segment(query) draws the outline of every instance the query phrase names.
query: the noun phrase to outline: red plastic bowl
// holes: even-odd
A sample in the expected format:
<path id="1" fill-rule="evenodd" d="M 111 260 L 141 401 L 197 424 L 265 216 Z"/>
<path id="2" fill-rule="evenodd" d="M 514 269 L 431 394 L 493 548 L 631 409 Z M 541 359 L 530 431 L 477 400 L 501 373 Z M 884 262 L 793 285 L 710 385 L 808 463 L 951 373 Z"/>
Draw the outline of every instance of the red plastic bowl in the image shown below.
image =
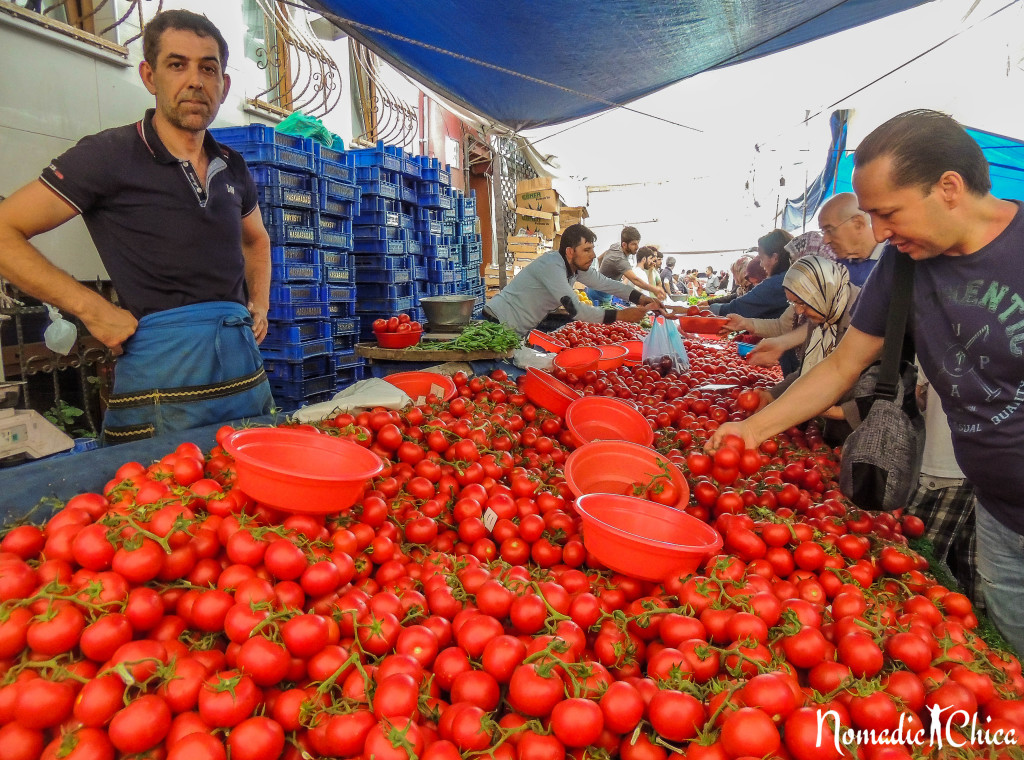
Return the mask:
<path id="1" fill-rule="evenodd" d="M 691 317 L 679 317 L 678 319 L 680 332 L 700 334 L 717 334 L 721 329 L 727 325 L 729 320 L 723 317 L 703 317 L 693 316 Z"/>
<path id="2" fill-rule="evenodd" d="M 412 398 L 414 404 L 419 404 L 431 393 L 446 402 L 454 398 L 457 389 L 454 381 L 451 377 L 437 373 L 418 371 L 391 374 L 382 378 L 387 382 L 402 390 Z"/>
<path id="3" fill-rule="evenodd" d="M 571 402 L 581 397 L 580 393 L 573 388 L 555 378 L 549 374 L 530 367 L 523 377 L 522 389 L 527 398 L 535 404 L 552 412 L 563 418 Z"/>
<path id="4" fill-rule="evenodd" d="M 566 412 L 565 419 L 567 426 L 574 436 L 582 443 L 604 440 L 626 441 L 649 447 L 654 442 L 654 431 L 644 416 L 632 406 L 620 400 L 604 396 L 587 396 L 572 402 Z"/>
<path id="5" fill-rule="evenodd" d="M 282 428 L 251 428 L 235 431 L 226 438 L 223 447 L 235 460 L 238 487 L 250 497 L 282 511 L 303 514 L 330 514 L 348 510 L 363 494 L 370 480 L 383 469 L 383 463 L 377 455 L 354 442 L 306 430 Z"/>
<path id="6" fill-rule="evenodd" d="M 615 369 L 622 365 L 629 351 L 628 347 L 618 344 L 608 344 L 600 347 L 601 353 L 601 358 L 598 362 L 598 370 L 608 370 Z"/>
<path id="7" fill-rule="evenodd" d="M 571 491 L 578 497 L 588 494 L 597 493 L 632 496 L 634 486 L 650 480 L 663 471 L 661 465 L 666 466 L 673 484 L 680 490 L 680 497 L 675 506 L 681 509 L 688 505 L 690 492 L 688 484 L 681 471 L 666 458 L 652 449 L 637 443 L 617 441 L 596 441 L 580 446 L 567 456 L 564 467 L 564 476 Z"/>
<path id="8" fill-rule="evenodd" d="M 423 331 L 422 329 L 417 331 L 411 331 L 400 333 L 376 332 L 374 333 L 380 347 L 385 348 L 406 348 L 416 344 L 420 341 Z"/>
<path id="9" fill-rule="evenodd" d="M 601 349 L 594 347 L 581 346 L 574 348 L 565 349 L 556 355 L 553 361 L 553 365 L 567 372 L 581 373 L 598 369 L 599 362 L 602 356 Z"/>
<path id="10" fill-rule="evenodd" d="M 527 341 L 531 345 L 538 347 L 550 353 L 558 353 L 568 348 L 568 346 L 542 331 L 534 329 L 528 334 Z"/>
<path id="11" fill-rule="evenodd" d="M 723 543 L 721 535 L 708 524 L 684 512 L 652 502 L 628 496 L 601 494 L 589 494 L 579 498 L 575 505 L 583 523 L 583 538 L 586 548 L 608 568 L 632 577 L 655 581 L 692 574 L 709 558 L 721 550 Z"/>
<path id="12" fill-rule="evenodd" d="M 628 350 L 623 360 L 624 366 L 638 366 L 642 361 L 643 341 L 625 341 L 620 344 Z"/>

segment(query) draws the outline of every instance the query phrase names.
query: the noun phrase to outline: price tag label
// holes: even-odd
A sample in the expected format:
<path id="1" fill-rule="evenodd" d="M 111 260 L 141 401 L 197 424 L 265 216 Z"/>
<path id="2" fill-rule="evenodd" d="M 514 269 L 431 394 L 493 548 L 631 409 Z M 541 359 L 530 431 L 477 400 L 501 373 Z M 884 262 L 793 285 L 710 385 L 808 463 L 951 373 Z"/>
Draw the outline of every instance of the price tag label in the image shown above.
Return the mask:
<path id="1" fill-rule="evenodd" d="M 497 515 L 491 508 L 487 508 L 482 515 L 482 522 L 489 532 L 492 531 L 498 519 L 499 519 Z"/>

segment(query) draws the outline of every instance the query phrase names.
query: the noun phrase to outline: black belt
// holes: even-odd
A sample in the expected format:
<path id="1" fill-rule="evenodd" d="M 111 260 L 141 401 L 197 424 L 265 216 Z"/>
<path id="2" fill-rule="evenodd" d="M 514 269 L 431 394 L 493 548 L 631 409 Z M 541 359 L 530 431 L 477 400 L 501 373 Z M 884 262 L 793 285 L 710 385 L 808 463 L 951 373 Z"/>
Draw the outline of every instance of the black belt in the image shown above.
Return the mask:
<path id="1" fill-rule="evenodd" d="M 485 307 L 481 314 L 484 320 L 494 323 L 500 323 L 498 319 L 493 316 Z"/>

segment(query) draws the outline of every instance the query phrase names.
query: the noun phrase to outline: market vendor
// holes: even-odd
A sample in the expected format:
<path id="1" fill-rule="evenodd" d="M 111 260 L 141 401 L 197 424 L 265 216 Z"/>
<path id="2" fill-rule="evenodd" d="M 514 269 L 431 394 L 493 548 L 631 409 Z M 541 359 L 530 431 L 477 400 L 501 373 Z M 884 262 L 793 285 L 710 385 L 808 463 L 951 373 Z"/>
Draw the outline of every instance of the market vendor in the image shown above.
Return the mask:
<path id="1" fill-rule="evenodd" d="M 266 335 L 270 277 L 270 241 L 259 211 L 255 184 L 240 154 L 217 143 L 207 131 L 228 93 L 227 44 L 217 28 L 206 17 L 182 10 L 159 12 L 145 27 L 140 75 L 156 104 L 139 122 L 90 135 L 50 163 L 40 177 L 0 204 L 0 275 L 28 294 L 78 316 L 92 335 L 120 356 L 104 422 L 104 441 L 117 443 L 269 412 L 274 404 L 257 345 Z M 81 213 L 119 298 L 117 306 L 54 266 L 28 240 L 57 227 Z"/>
<path id="2" fill-rule="evenodd" d="M 640 322 L 650 309 L 661 307 L 659 302 L 642 294 L 631 286 L 604 276 L 591 266 L 595 258 L 594 246 L 597 236 L 583 224 L 574 224 L 562 231 L 560 249 L 551 251 L 536 259 L 512 279 L 506 287 L 489 301 L 483 311 L 484 318 L 507 326 L 523 336 L 535 329 L 553 329 L 570 320 L 608 324 L 615 321 Z M 577 281 L 588 287 L 617 296 L 636 305 L 621 309 L 597 307 L 581 303 L 573 288 Z M 568 314 L 563 318 L 554 317 L 547 322 L 548 315 L 563 306 Z"/>

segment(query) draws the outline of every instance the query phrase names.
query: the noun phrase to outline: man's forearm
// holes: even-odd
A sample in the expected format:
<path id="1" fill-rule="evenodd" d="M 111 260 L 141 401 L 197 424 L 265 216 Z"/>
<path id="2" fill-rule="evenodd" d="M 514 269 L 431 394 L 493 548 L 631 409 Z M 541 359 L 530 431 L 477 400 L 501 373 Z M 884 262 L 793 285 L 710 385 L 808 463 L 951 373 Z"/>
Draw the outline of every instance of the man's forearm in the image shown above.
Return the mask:
<path id="1" fill-rule="evenodd" d="M 631 271 L 627 271 L 624 275 L 634 286 L 642 290 L 653 293 L 655 288 Z"/>

